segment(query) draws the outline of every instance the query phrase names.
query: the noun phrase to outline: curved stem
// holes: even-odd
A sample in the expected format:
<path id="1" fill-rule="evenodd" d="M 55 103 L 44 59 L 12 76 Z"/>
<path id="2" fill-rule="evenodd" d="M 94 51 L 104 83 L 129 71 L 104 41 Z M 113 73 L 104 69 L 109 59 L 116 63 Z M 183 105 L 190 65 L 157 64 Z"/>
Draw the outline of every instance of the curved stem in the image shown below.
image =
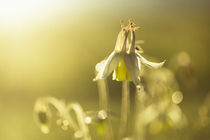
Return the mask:
<path id="1" fill-rule="evenodd" d="M 75 132 L 79 130 L 78 126 L 77 126 L 71 117 L 66 110 L 66 106 L 65 106 L 64 102 L 61 101 L 53 97 L 47 97 L 42 100 L 44 100 L 49 104 L 53 105 L 57 110 L 61 116 L 65 118 L 67 121 L 68 119 L 69 125 Z"/>
<path id="2" fill-rule="evenodd" d="M 75 137 L 80 138 L 82 138 L 82 140 L 91 140 L 90 134 L 89 133 L 89 129 L 86 123 L 85 122 L 85 117 L 86 117 L 84 112 L 81 106 L 77 103 L 71 103 L 66 105 L 65 102 L 64 102 L 53 97 L 46 97 L 38 100 L 35 105 L 35 109 L 39 111 L 42 106 L 43 103 L 47 108 L 50 104 L 51 105 L 59 112 L 60 117 L 61 117 L 63 122 L 61 122 L 66 124 L 63 125 L 67 127 L 68 125 L 75 133 Z M 74 111 L 74 112 L 76 116 L 76 120 L 78 121 L 75 121 L 72 117 L 70 113 L 70 111 Z M 44 133 L 48 133 L 47 130 L 43 130 Z M 67 121 L 67 124 L 65 122 Z M 44 132 L 45 131 L 47 132 Z"/>
<path id="3" fill-rule="evenodd" d="M 85 114 L 81 106 L 77 103 L 72 103 L 67 105 L 67 110 L 69 114 L 72 109 L 74 112 L 75 112 L 79 126 L 81 133 L 82 131 L 82 136 L 84 140 L 91 140 L 91 138 L 89 134 L 89 129 L 86 123 L 85 122 Z"/>
<path id="4" fill-rule="evenodd" d="M 127 81 L 123 81 L 122 84 L 122 96 L 121 111 L 121 117 L 120 122 L 119 137 L 120 139 L 126 136 L 127 134 L 127 129 L 126 129 L 128 126 L 128 119 L 130 108 L 130 100 L 129 85 L 129 81 L 125 80 Z"/>

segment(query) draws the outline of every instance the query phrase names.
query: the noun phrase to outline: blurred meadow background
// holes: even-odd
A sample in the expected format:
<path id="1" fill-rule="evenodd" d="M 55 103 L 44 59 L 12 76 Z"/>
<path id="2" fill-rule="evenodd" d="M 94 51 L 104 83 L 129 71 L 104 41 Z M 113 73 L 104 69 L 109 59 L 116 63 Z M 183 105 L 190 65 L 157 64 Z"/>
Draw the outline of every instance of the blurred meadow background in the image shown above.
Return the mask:
<path id="1" fill-rule="evenodd" d="M 136 32 L 136 36 L 137 40 L 144 40 L 143 48 L 147 58 L 158 62 L 167 60 L 164 66 L 173 72 L 183 96 L 183 100 L 179 105 L 187 120 L 187 126 L 181 130 L 167 129 L 161 130 L 156 133 L 147 132 L 148 139 L 161 140 L 173 139 L 173 136 L 180 135 L 179 139 L 188 140 L 197 139 L 210 140 L 210 107 L 207 95 L 210 94 L 210 67 L 209 63 L 210 41 L 210 1 L 206 0 L 177 0 L 173 1 L 161 0 L 132 0 L 128 1 L 120 0 L 17 0 L 1 0 L 0 3 L 0 139 L 5 140 L 56 140 L 60 139 L 64 140 L 71 139 L 72 133 L 70 131 L 63 131 L 52 122 L 51 127 L 51 133 L 44 135 L 37 126 L 33 119 L 33 108 L 35 100 L 40 97 L 51 96 L 70 102 L 79 102 L 84 108 L 84 110 L 98 110 L 99 106 L 97 84 L 91 81 L 94 77 L 95 65 L 111 53 L 114 48 L 118 32 L 120 31 L 120 20 L 127 22 L 128 19 L 133 19 L 142 30 Z M 120 114 L 121 92 L 121 83 L 114 81 L 109 78 L 110 107 L 112 112 L 116 112 L 115 125 L 116 129 L 119 123 L 118 116 Z M 204 113 L 204 124 L 197 126 L 201 117 Z M 131 103 L 133 104 L 135 93 L 131 91 Z M 204 111 L 199 111 L 202 106 L 204 106 Z M 131 90 L 135 89 L 131 83 Z"/>

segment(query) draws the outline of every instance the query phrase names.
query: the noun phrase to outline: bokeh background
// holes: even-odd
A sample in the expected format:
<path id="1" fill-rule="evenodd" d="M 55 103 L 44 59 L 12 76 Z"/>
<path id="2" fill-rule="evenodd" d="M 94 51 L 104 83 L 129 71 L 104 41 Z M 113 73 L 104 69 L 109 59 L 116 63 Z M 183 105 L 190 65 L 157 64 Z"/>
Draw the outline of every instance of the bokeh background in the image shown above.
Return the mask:
<path id="1" fill-rule="evenodd" d="M 143 46 L 144 51 L 147 56 L 153 56 L 158 61 L 167 60 L 165 67 L 172 67 L 177 63 L 173 60 L 180 52 L 184 52 L 189 55 L 194 85 L 190 86 L 178 76 L 177 78 L 184 96 L 183 102 L 179 105 L 190 122 L 195 121 L 198 115 L 198 109 L 204 101 L 209 91 L 210 77 L 209 52 L 210 38 L 210 2 L 207 0 L 177 0 L 173 1 L 161 0 L 133 0 L 128 1 L 120 0 L 48 0 L 1 0 L 0 3 L 0 139 L 5 140 L 55 140 L 60 139 L 64 140 L 71 139 L 69 131 L 65 132 L 58 127 L 52 127 L 51 133 L 44 135 L 35 124 L 33 118 L 33 106 L 36 99 L 40 97 L 49 96 L 53 96 L 70 102 L 75 101 L 80 102 L 85 110 L 98 110 L 98 97 L 97 84 L 91 81 L 94 77 L 95 64 L 105 58 L 114 48 L 117 35 L 120 29 L 120 20 L 124 20 L 133 19 L 142 29 L 136 33 L 136 38 L 146 41 Z M 117 82 L 109 80 L 110 86 L 111 106 L 111 110 L 119 114 L 121 96 L 121 84 Z M 210 136 L 208 132 L 210 128 L 208 124 L 206 127 L 193 134 L 193 138 L 207 140 Z"/>

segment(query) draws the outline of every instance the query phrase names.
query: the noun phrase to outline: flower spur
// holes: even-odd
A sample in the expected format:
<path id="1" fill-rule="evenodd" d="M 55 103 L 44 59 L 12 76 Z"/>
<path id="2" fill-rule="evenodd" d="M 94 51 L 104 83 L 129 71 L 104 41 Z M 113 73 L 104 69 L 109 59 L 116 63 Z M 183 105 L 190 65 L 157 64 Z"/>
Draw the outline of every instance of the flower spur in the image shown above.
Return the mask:
<path id="1" fill-rule="evenodd" d="M 140 79 L 141 63 L 142 63 L 147 66 L 154 68 L 158 68 L 162 66 L 165 62 L 166 61 L 164 61 L 160 63 L 151 62 L 144 58 L 141 54 L 144 51 L 140 48 L 141 47 L 136 45 L 135 36 L 135 31 L 141 28 L 135 27 L 135 23 L 130 20 L 129 19 L 129 24 L 125 27 L 123 22 L 121 22 L 121 31 L 119 32 L 114 51 L 110 54 L 108 58 L 102 61 L 96 65 L 96 69 L 97 73 L 96 78 L 95 76 L 94 81 L 108 77 L 113 71 L 112 79 L 118 81 L 126 81 L 124 80 L 132 81 L 137 86 L 141 85 L 140 84 Z M 130 43 L 128 37 L 129 33 L 131 33 L 130 38 Z"/>

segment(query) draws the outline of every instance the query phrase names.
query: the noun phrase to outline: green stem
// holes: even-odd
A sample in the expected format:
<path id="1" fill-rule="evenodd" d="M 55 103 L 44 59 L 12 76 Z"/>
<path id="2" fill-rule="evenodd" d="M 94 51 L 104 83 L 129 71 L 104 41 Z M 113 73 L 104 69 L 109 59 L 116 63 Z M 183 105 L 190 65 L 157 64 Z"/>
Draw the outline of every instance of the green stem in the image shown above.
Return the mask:
<path id="1" fill-rule="evenodd" d="M 106 80 L 102 79 L 103 80 L 98 80 L 97 85 L 98 83 L 99 98 L 99 108 L 103 110 L 108 111 L 108 92 Z"/>
<path id="2" fill-rule="evenodd" d="M 146 100 L 145 101 L 146 95 L 146 94 L 144 90 L 144 88 L 142 85 L 138 87 L 136 87 L 135 107 L 135 114 L 134 129 L 134 135 L 136 139 L 146 140 L 145 139 L 145 128 L 144 130 L 145 126 L 144 123 L 141 118 L 142 112 L 145 108 L 145 104 Z"/>
<path id="3" fill-rule="evenodd" d="M 99 106 L 100 110 L 102 110 L 106 112 L 108 115 L 109 111 L 108 113 L 109 109 L 109 99 L 108 92 L 107 81 L 104 79 L 100 80 L 98 80 L 97 85 L 98 85 L 99 97 Z M 114 135 L 113 134 L 112 124 L 110 119 L 109 118 L 108 116 L 106 121 L 105 119 L 106 134 L 107 138 L 107 139 L 112 140 L 113 140 Z"/>
<path id="4" fill-rule="evenodd" d="M 128 118 L 130 110 L 130 100 L 129 85 L 129 81 L 125 80 L 127 81 L 123 81 L 122 84 L 122 96 L 121 111 L 121 117 L 120 122 L 119 137 L 120 139 L 124 137 L 126 137 L 127 133 L 128 122 Z"/>

